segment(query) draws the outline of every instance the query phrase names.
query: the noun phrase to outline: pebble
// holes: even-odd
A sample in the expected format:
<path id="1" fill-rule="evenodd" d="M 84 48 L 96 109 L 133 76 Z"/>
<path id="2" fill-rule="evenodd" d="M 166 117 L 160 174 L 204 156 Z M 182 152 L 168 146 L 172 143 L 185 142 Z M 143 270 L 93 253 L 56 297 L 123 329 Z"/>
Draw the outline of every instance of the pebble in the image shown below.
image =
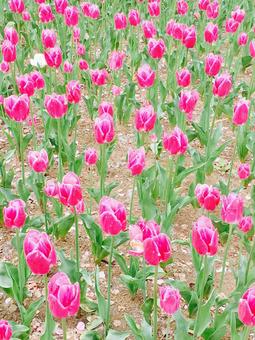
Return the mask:
<path id="1" fill-rule="evenodd" d="M 81 332 L 85 330 L 85 326 L 84 322 L 80 322 L 82 321 L 78 322 L 77 327 L 76 325 L 77 330 Z"/>
<path id="2" fill-rule="evenodd" d="M 117 327 L 121 326 L 121 321 L 119 320 L 114 320 L 113 323 L 115 327 Z"/>

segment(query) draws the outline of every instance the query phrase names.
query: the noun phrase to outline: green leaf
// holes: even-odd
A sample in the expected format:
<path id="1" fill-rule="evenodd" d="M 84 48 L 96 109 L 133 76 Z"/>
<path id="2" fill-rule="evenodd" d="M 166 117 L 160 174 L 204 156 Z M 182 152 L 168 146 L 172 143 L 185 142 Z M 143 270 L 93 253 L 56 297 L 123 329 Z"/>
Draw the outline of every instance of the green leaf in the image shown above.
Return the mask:
<path id="1" fill-rule="evenodd" d="M 111 329 L 110 329 L 105 340 L 125 340 L 129 335 L 129 333 L 127 332 L 122 332 Z"/>
<path id="2" fill-rule="evenodd" d="M 99 269 L 97 266 L 95 273 L 95 290 L 98 302 L 98 313 L 101 318 L 105 321 L 106 319 L 107 304 L 105 299 L 100 290 L 99 281 Z"/>
<path id="3" fill-rule="evenodd" d="M 176 340 L 181 339 L 192 339 L 192 338 L 188 333 L 189 328 L 190 324 L 190 321 L 185 318 L 182 314 L 180 310 L 179 310 L 175 313 L 174 313 L 173 317 L 176 323 L 175 338 Z"/>
<path id="4" fill-rule="evenodd" d="M 97 332 L 95 331 L 85 331 L 81 336 L 80 340 L 101 340 L 101 338 Z"/>
<path id="5" fill-rule="evenodd" d="M 143 314 L 145 319 L 148 324 L 151 324 L 151 315 L 153 308 L 154 303 L 154 299 L 150 298 L 147 298 L 143 304 L 142 307 Z"/>
<path id="6" fill-rule="evenodd" d="M 1 262 L 0 263 L 0 287 L 3 288 L 12 288 L 12 280 L 9 276 L 5 266 L 5 263 Z"/>
<path id="7" fill-rule="evenodd" d="M 41 297 L 41 298 L 31 303 L 29 307 L 28 308 L 24 314 L 23 312 L 23 323 L 28 327 L 30 327 L 30 325 L 38 309 L 40 308 L 44 301 L 44 297 Z"/>
<path id="8" fill-rule="evenodd" d="M 211 321 L 211 314 L 210 310 L 214 303 L 216 298 L 216 294 L 214 290 L 211 294 L 211 295 L 206 303 L 202 305 L 200 315 L 202 316 L 199 321 L 198 319 L 197 335 L 200 336 L 205 330 L 210 323 Z"/>
<path id="9" fill-rule="evenodd" d="M 79 278 L 77 276 L 76 268 L 76 264 L 74 260 L 71 260 L 65 257 L 64 252 L 62 249 L 61 251 L 57 251 L 57 253 L 58 257 L 61 262 L 61 265 L 59 266 L 59 270 L 64 272 L 67 274 L 71 281 L 73 283 L 77 282 Z"/>
<path id="10" fill-rule="evenodd" d="M 17 191 L 20 197 L 21 197 L 26 203 L 30 195 L 30 192 L 24 184 L 23 183 L 21 178 L 19 181 L 18 179 L 17 186 Z"/>
<path id="11" fill-rule="evenodd" d="M 74 223 L 74 216 L 72 215 L 67 215 L 69 216 L 64 216 L 56 220 L 53 225 L 53 230 L 55 231 L 55 235 L 57 238 L 61 237 L 61 238 L 65 237 L 68 232 Z"/>
<path id="12" fill-rule="evenodd" d="M 130 329 L 136 340 L 144 340 L 143 335 L 142 337 L 142 333 L 139 327 L 137 326 L 135 321 L 132 316 L 128 315 L 125 315 L 125 318 Z"/>
<path id="13" fill-rule="evenodd" d="M 28 332 L 29 330 L 30 329 L 26 326 L 21 324 L 18 324 L 12 321 L 9 321 L 10 324 L 12 329 L 12 338 L 10 339 L 17 338 L 21 338 L 19 337 L 23 335 L 23 334 Z"/>

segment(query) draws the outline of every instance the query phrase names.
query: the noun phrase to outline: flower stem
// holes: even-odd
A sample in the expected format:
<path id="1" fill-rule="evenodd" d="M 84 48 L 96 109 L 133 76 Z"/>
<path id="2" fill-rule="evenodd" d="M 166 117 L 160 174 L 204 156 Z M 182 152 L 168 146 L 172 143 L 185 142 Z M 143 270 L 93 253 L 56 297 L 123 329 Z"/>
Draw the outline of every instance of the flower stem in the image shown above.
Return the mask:
<path id="1" fill-rule="evenodd" d="M 172 316 L 168 315 L 167 320 L 167 325 L 166 336 L 166 340 L 168 340 L 170 337 L 170 329 L 171 317 Z"/>
<path id="2" fill-rule="evenodd" d="M 245 332 L 244 330 L 244 335 L 243 340 L 248 340 L 249 338 L 250 333 L 251 329 L 250 327 L 246 327 Z"/>
<path id="3" fill-rule="evenodd" d="M 105 193 L 105 182 L 106 168 L 105 149 L 105 145 L 103 144 L 101 145 L 100 146 L 100 166 L 101 170 L 100 183 L 100 191 L 101 197 L 103 197 Z"/>
<path id="4" fill-rule="evenodd" d="M 23 141 L 23 126 L 21 122 L 20 125 L 20 157 L 21 163 L 22 177 L 22 181 L 25 186 L 25 177 L 24 162 L 24 158 Z"/>
<path id="5" fill-rule="evenodd" d="M 229 229 L 228 237 L 224 253 L 223 261 L 223 265 L 221 275 L 220 282 L 220 286 L 219 287 L 221 293 L 222 289 L 224 278 L 226 266 L 226 262 L 229 249 L 232 237 L 233 230 L 233 226 L 234 225 L 230 224 Z"/>
<path id="6" fill-rule="evenodd" d="M 254 252 L 255 246 L 255 237 L 254 237 L 252 246 L 249 254 L 249 258 L 248 260 L 246 269 L 245 274 L 245 283 L 247 283 L 248 276 L 249 272 L 250 265 L 252 260 L 252 256 Z"/>
<path id="7" fill-rule="evenodd" d="M 142 257 L 143 274 L 143 278 L 144 282 L 143 287 L 143 298 L 145 302 L 147 295 L 146 279 L 147 277 L 146 273 L 147 275 L 146 270 L 146 265 L 144 257 Z"/>
<path id="8" fill-rule="evenodd" d="M 63 335 L 63 340 L 67 340 L 67 328 L 66 319 L 64 319 L 66 318 L 62 319 L 62 323 Z"/>
<path id="9" fill-rule="evenodd" d="M 58 134 L 58 151 L 59 155 L 58 172 L 58 178 L 60 182 L 62 179 L 63 174 L 62 163 L 61 151 L 62 147 L 61 134 L 61 120 L 59 119 L 57 120 Z"/>
<path id="10" fill-rule="evenodd" d="M 112 263 L 114 244 L 114 238 L 112 235 L 111 239 L 110 250 L 108 268 L 108 276 L 107 299 L 107 306 L 106 323 L 106 332 L 108 332 L 110 325 L 110 311 L 111 293 L 111 283 L 112 267 Z"/>
<path id="11" fill-rule="evenodd" d="M 228 179 L 227 184 L 228 193 L 229 192 L 231 181 L 233 169 L 234 162 L 236 153 L 237 145 L 237 138 L 234 146 L 234 148 L 232 158 L 230 168 Z"/>
<path id="12" fill-rule="evenodd" d="M 155 266 L 154 281 L 154 305 L 153 316 L 153 339 L 156 340 L 157 340 L 157 307 L 157 292 L 158 286 L 157 288 L 158 271 L 158 266 L 159 265 Z"/>
<path id="13" fill-rule="evenodd" d="M 45 322 L 45 334 L 47 331 L 48 326 L 49 328 L 50 319 L 49 321 L 50 316 L 49 312 L 48 297 L 48 279 L 47 275 L 48 274 L 44 275 L 45 294 L 45 303 L 46 307 Z"/>
<path id="14" fill-rule="evenodd" d="M 133 184 L 131 198 L 130 202 L 130 206 L 129 219 L 129 223 L 131 223 L 132 215 L 133 205 L 134 195 L 136 182 L 136 178 L 134 175 Z"/>
<path id="15" fill-rule="evenodd" d="M 18 256 L 19 261 L 18 268 L 19 286 L 20 296 L 20 300 L 22 303 L 23 299 L 23 295 L 24 281 L 24 274 L 22 262 L 22 250 L 20 240 L 20 232 L 19 228 L 16 228 L 16 241 Z"/>
<path id="16" fill-rule="evenodd" d="M 74 212 L 75 230 L 75 238 L 76 256 L 76 268 L 78 280 L 79 280 L 80 264 L 80 258 L 79 241 L 79 233 L 78 222 L 78 218 L 75 206 L 74 208 Z"/>

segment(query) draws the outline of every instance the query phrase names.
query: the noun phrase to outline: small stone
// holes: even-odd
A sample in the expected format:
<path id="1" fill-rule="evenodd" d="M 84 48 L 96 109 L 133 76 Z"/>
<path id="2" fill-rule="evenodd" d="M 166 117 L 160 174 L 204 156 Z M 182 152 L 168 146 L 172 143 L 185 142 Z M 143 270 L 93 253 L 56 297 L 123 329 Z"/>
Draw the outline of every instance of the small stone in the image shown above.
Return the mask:
<path id="1" fill-rule="evenodd" d="M 85 323 L 80 321 L 80 323 L 79 321 L 76 327 L 77 330 L 81 332 L 85 330 Z"/>
<path id="2" fill-rule="evenodd" d="M 121 325 L 121 321 L 119 320 L 114 320 L 113 323 L 115 327 L 120 327 Z"/>

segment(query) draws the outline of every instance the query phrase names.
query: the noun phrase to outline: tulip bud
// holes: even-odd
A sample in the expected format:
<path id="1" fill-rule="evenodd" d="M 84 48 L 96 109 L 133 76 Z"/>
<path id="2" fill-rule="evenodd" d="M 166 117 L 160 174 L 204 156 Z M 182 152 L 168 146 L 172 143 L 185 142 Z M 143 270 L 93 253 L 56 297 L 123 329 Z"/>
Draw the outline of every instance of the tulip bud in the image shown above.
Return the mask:
<path id="1" fill-rule="evenodd" d="M 146 262 L 150 265 L 157 266 L 160 262 L 164 262 L 168 261 L 171 256 L 172 253 L 170 240 L 168 236 L 165 234 L 161 233 L 157 235 L 146 239 L 143 244 L 144 246 L 144 257 Z"/>
<path id="2" fill-rule="evenodd" d="M 143 172 L 145 165 L 145 152 L 144 147 L 142 147 L 140 148 L 135 150 L 130 148 L 128 152 L 128 168 L 131 172 L 132 176 L 136 176 L 141 174 Z"/>
<path id="3" fill-rule="evenodd" d="M 155 125 L 157 116 L 152 105 L 148 105 L 144 107 L 142 107 L 138 110 L 136 110 L 135 119 L 135 126 L 137 131 L 142 132 L 142 131 L 147 132 L 153 130 L 153 129 Z"/>
<path id="4" fill-rule="evenodd" d="M 80 70 L 88 70 L 89 66 L 87 61 L 83 59 L 80 59 L 79 62 L 79 66 Z"/>
<path id="5" fill-rule="evenodd" d="M 44 172 L 45 172 L 48 166 L 48 162 L 49 163 L 47 151 L 44 149 L 40 150 L 42 151 L 29 151 L 28 156 L 28 161 L 29 165 L 34 171 L 39 173 Z"/>
<path id="6" fill-rule="evenodd" d="M 10 69 L 9 63 L 8 63 L 4 61 L 3 60 L 0 64 L 0 71 L 3 73 L 8 73 Z"/>
<path id="7" fill-rule="evenodd" d="M 251 171 L 250 165 L 247 163 L 242 163 L 238 168 L 238 175 L 240 179 L 244 180 L 250 177 Z"/>
<path id="8" fill-rule="evenodd" d="M 239 230 L 240 230 L 245 233 L 249 232 L 252 229 L 253 225 L 252 216 L 245 216 L 241 218 L 238 224 L 238 226 Z"/>
<path id="9" fill-rule="evenodd" d="M 159 288 L 160 298 L 160 306 L 161 308 L 166 314 L 171 315 L 172 315 L 178 311 L 180 307 L 181 296 L 178 289 L 176 289 L 170 286 L 164 286 Z"/>
<path id="10" fill-rule="evenodd" d="M 3 212 L 4 225 L 8 228 L 21 228 L 24 226 L 26 219 L 25 207 L 25 203 L 23 200 L 19 199 L 15 199 L 11 201 L 10 201 L 7 207 L 4 207 Z"/>
<path id="11" fill-rule="evenodd" d="M 234 107 L 234 111 L 232 120 L 233 124 L 238 125 L 242 125 L 246 123 L 248 119 L 249 113 L 250 101 L 242 99 L 236 103 Z"/>
<path id="12" fill-rule="evenodd" d="M 239 302 L 238 309 L 238 316 L 242 323 L 247 326 L 251 327 L 255 327 L 255 313 L 254 309 L 255 299 L 255 288 L 254 286 L 250 288 L 243 294 L 243 295 Z"/>
<path id="13" fill-rule="evenodd" d="M 95 140 L 96 138 L 97 143 L 101 144 L 110 143 L 114 138 L 114 125 L 112 116 L 106 113 L 107 114 L 102 114 L 102 115 L 95 119 L 94 130 Z"/>
<path id="14" fill-rule="evenodd" d="M 155 73 L 148 64 L 145 64 L 139 68 L 136 75 L 138 83 L 141 88 L 148 88 L 153 86 L 154 85 L 155 77 Z"/>
<path id="15" fill-rule="evenodd" d="M 59 190 L 58 183 L 55 182 L 51 180 L 47 181 L 47 182 L 44 188 L 44 190 L 45 194 L 49 197 L 58 198 L 59 196 Z"/>
<path id="16" fill-rule="evenodd" d="M 252 58 L 255 58 L 255 40 L 252 40 L 250 43 L 249 47 L 250 55 Z"/>
<path id="17" fill-rule="evenodd" d="M 245 32 L 243 32 L 239 34 L 238 39 L 238 45 L 241 46 L 245 46 L 247 44 L 248 38 L 248 34 Z"/>
<path id="18" fill-rule="evenodd" d="M 54 93 L 51 95 L 46 95 L 44 102 L 45 109 L 46 109 L 49 115 L 53 118 L 59 119 L 63 117 L 67 112 L 68 108 L 67 101 L 67 99 L 65 95 L 59 95 Z"/>
<path id="19" fill-rule="evenodd" d="M 93 165 L 95 165 L 97 163 L 98 159 L 98 155 L 96 149 L 92 148 L 87 148 L 89 149 L 85 150 L 85 154 L 84 158 L 86 163 L 88 166 Z"/>
<path id="20" fill-rule="evenodd" d="M 25 10 L 22 12 L 22 18 L 24 22 L 28 22 L 31 21 L 31 16 L 29 12 Z"/>
<path id="21" fill-rule="evenodd" d="M 184 154 L 186 152 L 188 145 L 188 139 L 186 135 L 177 127 L 175 127 L 175 128 L 171 134 L 169 135 L 168 135 L 165 133 L 164 132 L 163 139 L 163 147 L 172 155 L 180 154 Z"/>
<path id="22" fill-rule="evenodd" d="M 239 222 L 243 215 L 243 211 L 244 205 L 243 201 L 241 197 L 234 193 L 231 193 L 227 196 L 223 196 L 222 200 L 222 204 L 221 215 L 223 221 L 230 224 L 235 224 Z"/>

